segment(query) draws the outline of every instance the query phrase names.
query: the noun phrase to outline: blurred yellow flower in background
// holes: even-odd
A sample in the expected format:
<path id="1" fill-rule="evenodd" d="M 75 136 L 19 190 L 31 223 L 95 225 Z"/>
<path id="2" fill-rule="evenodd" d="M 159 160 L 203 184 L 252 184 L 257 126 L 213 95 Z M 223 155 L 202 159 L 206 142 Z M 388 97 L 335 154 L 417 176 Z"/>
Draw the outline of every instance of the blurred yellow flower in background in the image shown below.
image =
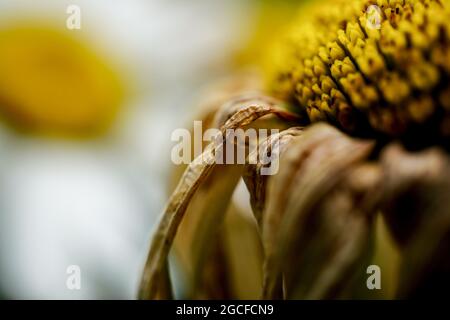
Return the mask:
<path id="1" fill-rule="evenodd" d="M 0 111 L 4 120 L 20 131 L 39 134 L 76 137 L 97 135 L 109 127 L 115 117 L 124 97 L 124 87 L 118 74 L 98 55 L 86 44 L 69 31 L 56 28 L 46 24 L 29 22 L 17 23 L 0 29 Z"/>
<path id="2" fill-rule="evenodd" d="M 266 63 L 267 48 L 272 46 L 273 42 L 277 39 L 292 22 L 292 20 L 297 14 L 299 10 L 299 5 L 314 1 L 312 0 L 287 0 L 283 1 L 275 0 L 256 0 L 255 5 L 256 9 L 254 21 L 250 25 L 250 31 L 249 38 L 244 40 L 243 47 L 238 52 L 236 58 L 236 62 L 238 66 L 247 65 L 259 66 Z"/>

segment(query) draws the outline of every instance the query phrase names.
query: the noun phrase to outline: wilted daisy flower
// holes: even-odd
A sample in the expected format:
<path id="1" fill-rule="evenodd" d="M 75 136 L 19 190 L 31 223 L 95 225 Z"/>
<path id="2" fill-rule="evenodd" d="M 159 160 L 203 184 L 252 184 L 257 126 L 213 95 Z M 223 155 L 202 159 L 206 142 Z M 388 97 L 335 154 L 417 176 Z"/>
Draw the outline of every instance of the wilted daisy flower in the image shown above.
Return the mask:
<path id="1" fill-rule="evenodd" d="M 252 91 L 241 81 L 236 81 L 228 102 L 217 98 L 203 117 L 209 127 L 219 127 L 224 137 L 227 130 L 250 126 L 276 127 L 283 131 L 270 137 L 278 137 L 276 144 L 269 138 L 257 142 L 265 152 L 280 155 L 271 164 L 277 163 L 279 171 L 270 177 L 263 174 L 264 164 L 250 164 L 251 153 L 242 167 L 203 163 L 198 157 L 187 167 L 169 201 L 152 242 L 139 293 L 140 298 L 172 298 L 167 261 L 168 252 L 179 230 L 177 248 L 185 257 L 189 298 L 239 298 L 244 296 L 236 283 L 259 284 L 259 288 L 250 293 L 250 297 L 295 299 L 409 297 L 436 295 L 450 284 L 450 265 L 447 253 L 450 247 L 450 158 L 443 147 L 449 147 L 450 123 L 450 8 L 447 2 L 436 0 L 326 0 L 309 2 L 302 5 L 289 30 L 279 35 L 275 45 L 262 47 L 266 54 L 265 68 L 267 91 L 280 100 Z M 245 233 L 243 223 L 231 225 L 227 217 L 236 217 L 231 195 L 242 175 L 247 187 L 254 219 Z M 207 159 L 214 157 L 216 147 L 211 143 L 201 155 Z M 375 273 L 384 273 L 383 281 Z M 240 244 L 232 246 L 230 239 Z M 269 114 L 279 117 L 266 119 Z"/>

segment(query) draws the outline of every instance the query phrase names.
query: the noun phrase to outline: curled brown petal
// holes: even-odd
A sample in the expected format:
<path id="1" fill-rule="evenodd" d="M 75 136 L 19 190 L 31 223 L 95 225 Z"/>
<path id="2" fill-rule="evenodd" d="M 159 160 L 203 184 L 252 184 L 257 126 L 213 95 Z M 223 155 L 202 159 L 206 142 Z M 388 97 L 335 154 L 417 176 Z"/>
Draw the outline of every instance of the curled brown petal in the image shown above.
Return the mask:
<path id="1" fill-rule="evenodd" d="M 293 127 L 276 134 L 270 136 L 259 144 L 258 148 L 249 155 L 248 163 L 246 164 L 243 176 L 244 181 L 250 194 L 250 205 L 251 203 L 253 213 L 258 224 L 261 228 L 262 220 L 262 215 L 264 210 L 266 194 L 266 187 L 267 181 L 270 176 L 262 174 L 261 168 L 279 164 L 269 163 L 265 163 L 258 161 L 258 157 L 262 154 L 268 154 L 273 152 L 277 152 L 278 156 L 284 152 L 294 138 L 302 133 L 302 128 L 297 127 Z M 277 157 L 275 157 L 275 161 L 277 161 Z"/>
<path id="2" fill-rule="evenodd" d="M 415 187 L 419 187 L 428 184 L 432 185 L 440 180 L 447 169 L 448 161 L 443 153 L 436 148 L 427 150 L 420 153 L 407 153 L 399 144 L 387 146 L 383 152 L 381 158 L 381 162 L 383 166 L 384 178 L 384 204 L 386 213 L 385 217 L 390 226 L 395 238 L 400 245 L 406 244 L 414 234 L 416 228 L 420 222 L 417 216 L 412 215 L 413 210 L 406 210 L 402 207 L 396 208 L 400 203 L 403 194 L 405 194 Z"/>
<path id="3" fill-rule="evenodd" d="M 194 211 L 199 218 L 193 227 L 192 241 L 188 243 L 191 256 L 192 274 L 190 287 L 189 298 L 210 298 L 214 299 L 225 298 L 230 298 L 229 291 L 226 287 L 227 285 L 227 274 L 223 271 L 225 268 L 224 264 L 225 257 L 221 257 L 224 253 L 223 236 L 221 228 L 226 213 L 230 204 L 232 195 L 239 180 L 242 174 L 242 166 L 236 165 L 217 165 L 211 174 L 192 200 L 188 210 L 187 215 Z"/>
<path id="4" fill-rule="evenodd" d="M 347 169 L 367 158 L 373 147 L 373 142 L 352 139 L 333 128 L 322 123 L 309 128 L 291 144 L 289 149 L 281 159 L 280 172 L 269 184 L 271 197 L 268 201 L 267 210 L 263 227 L 263 240 L 266 254 L 265 271 L 265 280 L 263 294 L 264 298 L 278 297 L 280 277 L 285 265 L 294 265 L 290 259 L 295 256 L 304 254 L 307 262 L 307 253 L 302 253 L 302 249 L 298 247 L 299 239 L 308 239 L 312 245 L 320 244 L 317 248 L 304 246 L 305 251 L 310 249 L 313 257 L 328 252 L 329 247 L 336 245 L 327 234 L 308 232 L 309 221 L 316 219 L 320 227 L 328 226 L 328 221 L 322 219 L 339 219 L 339 215 L 349 214 L 336 212 L 336 217 L 332 216 L 326 218 L 326 214 L 316 215 L 316 207 L 339 183 Z M 312 286 L 303 296 L 316 298 L 327 293 L 325 289 L 320 290 Z M 355 244 L 350 238 L 338 253 L 345 252 L 349 254 L 354 254 L 348 248 Z M 337 280 L 337 276 L 331 277 L 327 283 L 320 282 L 316 284 L 331 288 Z M 337 229 L 330 234 L 346 235 L 345 229 Z M 295 264 L 298 268 L 298 272 L 302 272 L 302 265 Z M 315 269 L 319 270 L 325 265 L 317 265 Z M 338 255 L 331 258 L 342 259 Z M 346 261 L 345 267 L 349 266 L 350 262 Z M 317 263 L 329 263 L 325 260 Z M 358 216 L 357 220 L 366 218 Z"/>
<path id="5" fill-rule="evenodd" d="M 377 164 L 363 163 L 353 166 L 344 172 L 338 183 L 315 204 L 309 214 L 303 221 L 294 237 L 294 248 L 288 257 L 283 270 L 287 297 L 297 299 L 322 299 L 352 297 L 354 290 L 365 286 L 365 281 L 361 279 L 365 272 L 364 266 L 368 266 L 373 250 L 373 216 L 377 207 L 372 205 L 376 191 L 381 182 L 381 170 Z"/>
<path id="6" fill-rule="evenodd" d="M 171 196 L 153 237 L 144 270 L 138 295 L 139 299 L 154 299 L 158 297 L 159 285 L 159 278 L 166 262 L 166 260 L 178 227 L 182 219 L 189 202 L 201 183 L 211 172 L 215 165 L 215 156 L 217 152 L 220 152 L 223 145 L 216 146 L 212 142 L 202 154 L 198 157 L 188 166 L 174 192 Z M 261 117 L 270 114 L 274 114 L 282 118 L 291 119 L 296 119 L 295 115 L 278 106 L 266 101 L 261 101 L 257 99 L 253 99 L 250 101 L 239 105 L 236 109 L 237 110 L 226 122 L 221 128 L 221 133 L 224 138 L 228 129 L 236 129 L 247 125 Z"/>
<path id="7" fill-rule="evenodd" d="M 447 254 L 450 249 L 450 158 L 436 147 L 425 151 L 412 153 L 407 152 L 398 145 L 392 145 L 383 152 L 381 160 L 384 169 L 385 191 L 383 212 L 391 231 L 401 248 L 403 257 L 400 269 L 400 276 L 397 294 L 399 298 L 420 297 L 439 297 L 440 293 L 450 285 L 450 260 Z"/>
<path id="8" fill-rule="evenodd" d="M 262 297 L 265 299 L 278 299 L 283 297 L 281 273 L 276 275 L 272 272 L 273 268 L 275 252 L 278 250 L 277 245 L 277 237 L 279 226 L 283 218 L 290 190 L 292 188 L 294 174 L 304 159 L 299 152 L 303 148 L 302 144 L 307 144 L 311 147 L 321 142 L 329 137 L 331 131 L 325 130 L 313 135 L 308 139 L 302 139 L 300 143 L 300 137 L 297 137 L 291 142 L 288 150 L 283 156 L 282 167 L 276 176 L 272 177 L 266 191 L 269 195 L 264 213 L 262 224 L 262 240 L 265 252 L 264 271 L 263 288 Z"/>

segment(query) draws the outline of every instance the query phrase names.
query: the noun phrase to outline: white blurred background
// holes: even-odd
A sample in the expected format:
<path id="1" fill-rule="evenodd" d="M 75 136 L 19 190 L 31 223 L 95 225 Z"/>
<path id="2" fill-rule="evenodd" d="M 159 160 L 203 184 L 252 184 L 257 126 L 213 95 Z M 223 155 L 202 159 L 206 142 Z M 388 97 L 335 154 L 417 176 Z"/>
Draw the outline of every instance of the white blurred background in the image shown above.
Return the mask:
<path id="1" fill-rule="evenodd" d="M 21 17 L 54 17 L 65 29 L 66 7 L 70 4 L 80 5 L 83 31 L 93 45 L 114 62 L 133 93 L 112 131 L 102 138 L 82 142 L 36 137 L 18 134 L 5 125 L 0 126 L 0 298 L 65 299 L 134 299 L 153 225 L 166 200 L 166 182 L 170 163 L 171 131 L 186 124 L 190 108 L 194 105 L 203 85 L 227 72 L 233 52 L 247 34 L 248 25 L 254 13 L 249 1 L 231 0 L 108 0 L 36 1 L 0 0 L 0 21 Z M 81 269 L 81 290 L 68 290 L 66 286 L 66 267 L 77 264 Z"/>

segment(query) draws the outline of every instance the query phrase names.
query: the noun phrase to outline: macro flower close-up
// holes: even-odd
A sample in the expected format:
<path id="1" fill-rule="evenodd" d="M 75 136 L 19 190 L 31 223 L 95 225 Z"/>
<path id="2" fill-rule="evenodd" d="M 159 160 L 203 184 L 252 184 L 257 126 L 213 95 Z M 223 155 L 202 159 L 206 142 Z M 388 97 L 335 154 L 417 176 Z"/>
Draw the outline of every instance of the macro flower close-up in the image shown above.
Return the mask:
<path id="1" fill-rule="evenodd" d="M 127 1 L 87 0 L 33 3 L 29 0 L 0 0 L 0 293 L 2 299 L 97 299 L 184 300 L 183 304 L 168 305 L 174 314 L 206 316 L 219 312 L 212 304 L 196 305 L 196 300 L 250 301 L 255 304 L 221 304 L 223 315 L 270 315 L 283 306 L 270 302 L 298 300 L 379 300 L 440 298 L 450 283 L 450 4 L 449 0 L 259 0 Z"/>
<path id="2" fill-rule="evenodd" d="M 449 13 L 446 2 L 438 1 L 381 1 L 311 1 L 302 5 L 298 13 L 270 45 L 260 47 L 268 54 L 261 65 L 263 85 L 259 88 L 240 86 L 238 78 L 226 105 L 217 104 L 203 117 L 215 119 L 210 125 L 220 128 L 226 140 L 225 130 L 252 125 L 277 127 L 282 132 L 276 137 L 257 140 L 261 149 L 278 153 L 278 172 L 268 177 L 262 170 L 268 164 L 256 165 L 247 161 L 239 169 L 204 160 L 220 151 L 222 145 L 214 143 L 187 166 L 169 200 L 152 242 L 140 289 L 140 298 L 170 298 L 170 279 L 167 275 L 167 259 L 171 243 L 186 260 L 186 268 L 191 268 L 189 298 L 261 298 L 268 299 L 407 298 L 434 295 L 448 285 L 449 207 L 448 171 L 450 38 Z M 233 192 L 241 175 L 249 193 L 254 224 L 235 221 L 227 215 L 234 215 Z M 238 286 L 241 281 L 254 281 L 254 291 Z M 382 271 L 384 275 L 382 283 L 369 276 Z M 262 117 L 268 122 L 258 123 Z"/>

